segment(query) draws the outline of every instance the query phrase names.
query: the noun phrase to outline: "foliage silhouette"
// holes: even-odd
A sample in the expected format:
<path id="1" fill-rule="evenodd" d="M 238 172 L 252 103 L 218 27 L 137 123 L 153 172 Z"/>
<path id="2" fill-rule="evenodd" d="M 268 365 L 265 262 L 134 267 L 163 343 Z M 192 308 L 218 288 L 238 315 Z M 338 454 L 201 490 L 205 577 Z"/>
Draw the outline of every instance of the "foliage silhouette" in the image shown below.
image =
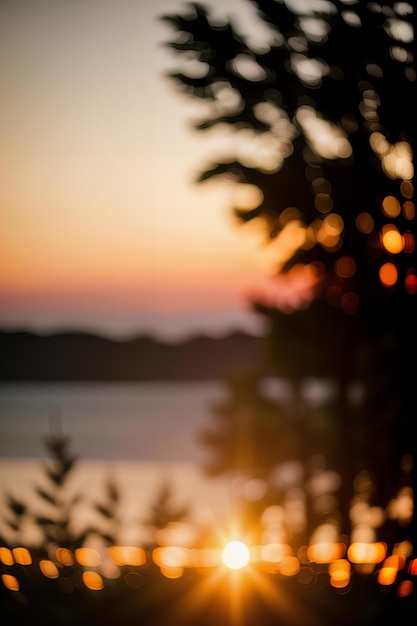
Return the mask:
<path id="1" fill-rule="evenodd" d="M 105 523 L 106 529 L 101 529 L 100 532 L 96 531 L 108 545 L 117 544 L 122 522 L 119 511 L 121 495 L 119 487 L 112 475 L 109 475 L 105 485 L 105 503 L 95 503 L 95 509 L 98 513 Z"/>
<path id="2" fill-rule="evenodd" d="M 290 460 L 297 456 L 296 441 L 293 430 L 288 425 L 288 406 L 265 396 L 262 392 L 261 385 L 262 380 L 258 372 L 248 368 L 231 371 L 225 382 L 228 393 L 226 398 L 212 406 L 212 412 L 217 418 L 215 426 L 207 428 L 200 433 L 200 440 L 205 447 L 213 451 L 212 458 L 208 460 L 205 469 L 208 474 L 214 476 L 228 472 L 232 472 L 245 475 L 249 478 L 266 478 L 278 463 Z"/>
<path id="3" fill-rule="evenodd" d="M 73 550 L 82 546 L 90 535 L 97 535 L 109 543 L 115 542 L 115 533 L 108 535 L 93 524 L 79 531 L 74 529 L 74 523 L 77 519 L 78 511 L 77 506 L 86 500 L 80 491 L 68 496 L 68 483 L 78 463 L 78 457 L 70 452 L 70 439 L 63 435 L 60 416 L 56 409 L 50 410 L 51 433 L 43 440 L 49 458 L 41 461 L 42 477 L 42 485 L 34 484 L 34 491 L 42 507 L 42 513 L 39 512 L 39 503 L 26 504 L 15 496 L 6 494 L 5 499 L 7 508 L 12 519 L 6 517 L 6 523 L 13 532 L 12 546 L 24 545 L 26 540 L 24 522 L 28 521 L 34 524 L 40 532 L 40 538 L 35 540 L 32 547 L 46 554 L 58 547 Z M 107 484 L 106 495 L 111 502 L 105 505 L 91 504 L 93 508 L 113 526 L 117 526 L 118 487 L 110 479 Z M 9 541 L 3 540 L 4 544 L 8 545 Z"/>
<path id="4" fill-rule="evenodd" d="M 5 518 L 6 524 L 13 532 L 18 542 L 23 536 L 24 531 L 23 528 L 23 524 L 28 512 L 27 506 L 20 500 L 10 494 L 5 494 L 5 503 L 10 516 Z M 0 536 L 0 540 L 3 544 L 7 544 L 7 542 L 4 538 Z"/>
<path id="5" fill-rule="evenodd" d="M 190 516 L 190 509 L 188 505 L 180 505 L 174 502 L 174 494 L 172 486 L 169 480 L 165 479 L 160 485 L 155 494 L 154 499 L 150 506 L 150 510 L 148 515 L 143 521 L 144 525 L 151 531 L 152 538 L 150 546 L 158 545 L 157 536 L 158 532 L 167 529 L 170 525 L 185 521 Z"/>
<path id="6" fill-rule="evenodd" d="M 68 479 L 77 462 L 77 457 L 69 452 L 69 439 L 62 435 L 51 435 L 45 439 L 45 446 L 52 457 L 43 462 L 44 475 L 48 482 L 47 488 L 36 486 L 35 491 L 46 506 L 46 514 L 34 514 L 34 520 L 36 524 L 42 531 L 43 537 L 41 544 L 46 551 L 52 545 L 70 549 L 82 546 L 90 531 L 75 532 L 72 527 L 73 518 L 75 514 L 74 508 L 82 499 L 81 494 L 77 493 L 68 498 L 66 492 Z"/>
<path id="7" fill-rule="evenodd" d="M 313 294 L 308 306 L 289 315 L 275 304 L 273 280 L 270 293 L 254 296 L 253 308 L 269 319 L 271 330 L 264 344 L 278 376 L 290 377 L 298 387 L 305 377 L 331 377 L 337 384 L 332 410 L 333 434 L 325 455 L 333 460 L 343 479 L 340 494 L 342 533 L 349 530 L 349 509 L 356 473 L 370 469 L 374 480 L 372 501 L 386 508 L 404 480 L 415 484 L 415 470 L 401 470 L 416 453 L 412 425 L 417 410 L 412 385 L 417 375 L 415 357 L 417 346 L 416 318 L 417 282 L 415 259 L 416 219 L 414 203 L 412 148 L 414 144 L 415 75 L 413 49 L 412 6 L 406 3 L 348 3 L 339 0 L 323 3 L 306 3 L 298 11 L 282 0 L 247 0 L 257 10 L 259 21 L 270 33 L 262 43 L 249 45 L 230 22 L 214 22 L 204 5 L 191 3 L 185 15 L 162 16 L 178 37 L 167 44 L 184 60 L 193 60 L 192 70 L 173 72 L 169 76 L 185 94 L 205 102 L 206 116 L 194 126 L 200 132 L 219 126 L 237 137 L 234 158 L 209 165 L 196 179 L 200 182 L 216 178 L 257 187 L 260 199 L 248 210 L 236 205 L 233 210 L 242 223 L 263 222 L 268 239 L 279 244 L 275 273 L 291 277 L 296 270 L 312 280 Z M 362 390 L 361 403 L 352 403 L 352 391 L 360 384 Z M 396 276 L 391 280 L 384 280 L 381 270 L 389 268 Z M 217 441 L 218 449 L 228 450 L 227 438 Z M 416 516 L 410 531 L 417 546 Z M 250 158 L 238 146 L 252 147 Z M 399 242 L 396 248 L 388 236 Z"/>

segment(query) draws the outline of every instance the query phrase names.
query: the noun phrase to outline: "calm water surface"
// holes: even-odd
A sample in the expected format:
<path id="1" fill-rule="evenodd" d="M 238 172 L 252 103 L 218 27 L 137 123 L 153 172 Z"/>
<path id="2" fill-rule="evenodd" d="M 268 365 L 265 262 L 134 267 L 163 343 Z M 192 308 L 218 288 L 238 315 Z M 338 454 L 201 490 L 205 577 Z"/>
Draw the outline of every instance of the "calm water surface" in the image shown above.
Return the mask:
<path id="1" fill-rule="evenodd" d="M 71 450 L 82 459 L 112 460 L 132 460 L 140 462 L 201 462 L 205 453 L 198 440 L 199 433 L 212 419 L 211 404 L 219 399 L 224 392 L 219 381 L 198 383 L 126 383 L 0 384 L 0 458 L 37 458 L 45 456 L 44 439 L 52 432 L 56 434 L 60 423 L 64 435 L 69 437 Z"/>

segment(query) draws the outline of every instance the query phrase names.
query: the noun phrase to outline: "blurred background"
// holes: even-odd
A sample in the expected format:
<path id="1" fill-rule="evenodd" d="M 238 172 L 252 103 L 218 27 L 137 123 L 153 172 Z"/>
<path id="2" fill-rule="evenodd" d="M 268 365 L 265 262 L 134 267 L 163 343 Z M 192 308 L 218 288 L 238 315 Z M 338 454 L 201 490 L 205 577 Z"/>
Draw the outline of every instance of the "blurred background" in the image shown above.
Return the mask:
<path id="1" fill-rule="evenodd" d="M 152 563 L 160 576 L 195 585 L 200 573 L 219 563 L 169 549 L 218 550 L 233 538 L 249 545 L 250 574 L 273 586 L 262 599 L 288 576 L 291 594 L 307 603 L 311 623 L 376 624 L 383 614 L 395 620 L 415 599 L 416 541 L 414 439 L 417 270 L 413 156 L 415 87 L 413 7 L 405 2 L 233 0 L 227 4 L 93 0 L 84 3 L 26 2 L 1 3 L 2 137 L 1 244 L 0 483 L 6 507 L 0 525 L 5 603 L 12 616 L 21 579 L 6 568 L 20 565 L 14 550 L 27 541 L 48 564 L 40 573 L 69 586 L 63 567 L 93 567 L 96 577 L 71 584 L 69 593 L 106 587 L 106 569 L 101 564 L 61 556 L 87 547 L 104 556 L 115 544 L 135 544 L 145 550 L 136 561 L 112 561 L 143 579 L 143 565 Z M 261 625 L 279 617 L 295 624 L 306 622 L 291 603 L 274 604 L 258 617 Z M 230 620 L 239 625 L 251 619 L 236 586 Z M 29 586 L 20 605 L 30 606 Z M 260 606 L 247 596 L 247 609 Z M 361 614 L 364 597 L 370 609 Z"/>

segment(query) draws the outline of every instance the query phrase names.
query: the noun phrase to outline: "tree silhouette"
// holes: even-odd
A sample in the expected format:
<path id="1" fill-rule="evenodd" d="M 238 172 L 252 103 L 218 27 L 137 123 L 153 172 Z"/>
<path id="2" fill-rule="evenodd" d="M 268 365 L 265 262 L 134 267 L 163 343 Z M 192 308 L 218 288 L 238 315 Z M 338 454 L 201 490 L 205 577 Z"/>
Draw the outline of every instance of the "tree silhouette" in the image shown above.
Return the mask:
<path id="1" fill-rule="evenodd" d="M 109 475 L 105 485 L 105 502 L 95 504 L 95 509 L 101 518 L 105 522 L 106 530 L 95 531 L 91 528 L 91 532 L 97 532 L 108 545 L 117 544 L 120 530 L 122 523 L 120 516 L 119 510 L 121 495 L 119 487 L 113 475 Z"/>
<path id="2" fill-rule="evenodd" d="M 365 468 L 373 473 L 373 501 L 384 506 L 395 496 L 402 480 L 411 481 L 410 471 L 404 476 L 405 459 L 414 458 L 413 423 L 416 413 L 413 385 L 415 378 L 417 280 L 415 250 L 416 226 L 413 179 L 414 112 L 415 75 L 413 51 L 413 9 L 408 3 L 312 2 L 298 5 L 274 0 L 251 1 L 262 24 L 270 30 L 262 45 L 250 45 L 228 21 L 219 26 L 202 4 L 191 4 L 187 14 L 162 17 L 179 36 L 168 44 L 184 60 L 192 60 L 191 68 L 168 75 L 184 93 L 203 102 L 207 113 L 194 127 L 201 132 L 220 126 L 237 137 L 234 157 L 209 164 L 196 179 L 201 182 L 214 178 L 257 187 L 259 199 L 247 210 L 237 204 L 233 210 L 242 223 L 263 222 L 267 240 L 273 242 L 277 253 L 276 274 L 291 277 L 295 271 L 303 274 L 313 287 L 310 305 L 290 315 L 276 305 L 273 292 L 255 295 L 253 308 L 269 318 L 271 331 L 266 338 L 266 349 L 278 375 L 291 378 L 297 386 L 307 376 L 334 378 L 338 384 L 332 412 L 336 434 L 328 451 L 344 479 L 341 495 L 343 531 L 349 528 L 349 507 L 355 476 Z M 351 401 L 352 389 L 360 383 L 363 392 L 360 405 Z"/>
<path id="3" fill-rule="evenodd" d="M 205 468 L 209 476 L 215 476 L 227 472 L 244 474 L 247 478 L 266 479 L 278 462 L 284 462 L 297 457 L 297 444 L 294 431 L 289 426 L 289 421 L 286 412 L 289 408 L 282 403 L 266 396 L 260 386 L 261 381 L 258 373 L 247 368 L 231 372 L 226 381 L 228 394 L 225 399 L 213 405 L 212 410 L 217 419 L 215 426 L 207 427 L 201 432 L 200 439 L 203 444 L 212 451 L 212 456 L 208 461 Z"/>
<path id="4" fill-rule="evenodd" d="M 144 526 L 148 528 L 151 532 L 152 539 L 150 545 L 152 546 L 157 543 L 156 536 L 159 531 L 163 531 L 170 525 L 185 521 L 189 517 L 190 511 L 188 504 L 180 505 L 175 502 L 173 488 L 168 479 L 165 479 L 160 485 L 155 494 L 153 502 L 151 504 L 149 513 L 143 521 Z"/>
<path id="5" fill-rule="evenodd" d="M 34 523 L 40 532 L 41 538 L 33 541 L 37 550 L 48 554 L 58 547 L 73 550 L 82 546 L 90 535 L 96 535 L 108 543 L 115 543 L 115 536 L 120 524 L 117 515 L 117 507 L 119 500 L 119 493 L 117 485 L 110 478 L 106 486 L 107 501 L 105 505 L 92 504 L 94 508 L 112 528 L 112 534 L 103 532 L 92 523 L 81 530 L 74 528 L 78 513 L 77 506 L 85 500 L 84 495 L 79 492 L 72 494 L 68 493 L 68 483 L 78 463 L 78 457 L 71 452 L 69 438 L 63 435 L 60 415 L 56 408 L 50 409 L 51 432 L 43 441 L 49 457 L 41 461 L 42 475 L 41 482 L 32 485 L 38 500 L 29 504 L 11 494 L 5 494 L 5 503 L 9 513 L 4 522 L 13 532 L 13 538 L 11 542 L 14 546 L 24 544 L 26 539 L 24 525 L 26 521 Z M 43 505 L 40 513 L 39 505 Z"/>
<path id="6" fill-rule="evenodd" d="M 89 531 L 84 532 L 74 532 L 72 525 L 75 505 L 80 501 L 82 495 L 76 494 L 68 498 L 66 492 L 67 481 L 77 461 L 76 457 L 69 452 L 69 439 L 61 435 L 52 435 L 45 439 L 45 445 L 52 457 L 44 462 L 44 472 L 48 482 L 48 487 L 37 486 L 35 490 L 49 510 L 48 514 L 34 515 L 37 526 L 41 528 L 44 536 L 42 545 L 46 550 L 52 545 L 72 549 L 83 544 Z"/>
<path id="7" fill-rule="evenodd" d="M 13 532 L 17 542 L 23 543 L 22 539 L 23 535 L 23 523 L 28 515 L 28 507 L 23 501 L 10 494 L 5 494 L 5 504 L 8 510 L 9 515 L 5 520 L 6 524 Z M 9 544 L 4 538 L 0 536 L 0 541 L 5 545 Z"/>

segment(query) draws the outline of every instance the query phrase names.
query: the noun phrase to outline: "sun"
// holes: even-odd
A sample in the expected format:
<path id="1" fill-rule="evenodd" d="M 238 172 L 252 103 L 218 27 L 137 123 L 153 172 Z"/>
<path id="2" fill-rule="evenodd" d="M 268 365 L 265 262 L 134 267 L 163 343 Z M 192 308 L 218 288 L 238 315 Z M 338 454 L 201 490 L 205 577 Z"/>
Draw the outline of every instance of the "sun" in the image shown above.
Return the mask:
<path id="1" fill-rule="evenodd" d="M 232 541 L 226 545 L 223 551 L 222 555 L 222 559 L 224 563 L 228 568 L 237 570 L 242 568 L 246 566 L 249 561 L 250 555 L 248 547 L 243 543 L 239 541 Z"/>

